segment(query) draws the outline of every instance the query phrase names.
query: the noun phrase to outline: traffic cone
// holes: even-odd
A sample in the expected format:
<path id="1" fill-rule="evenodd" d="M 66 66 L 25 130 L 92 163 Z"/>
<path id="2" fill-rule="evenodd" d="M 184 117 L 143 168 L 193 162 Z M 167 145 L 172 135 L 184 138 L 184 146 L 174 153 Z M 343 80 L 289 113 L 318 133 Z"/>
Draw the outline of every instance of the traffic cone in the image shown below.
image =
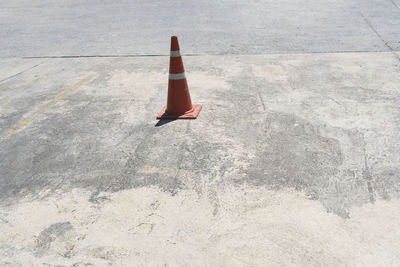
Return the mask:
<path id="1" fill-rule="evenodd" d="M 171 39 L 170 64 L 169 69 L 169 75 L 168 92 L 167 105 L 163 107 L 159 114 L 158 113 L 157 119 L 196 119 L 202 107 L 201 105 L 192 105 L 191 99 L 185 74 L 177 36 L 172 36 Z"/>

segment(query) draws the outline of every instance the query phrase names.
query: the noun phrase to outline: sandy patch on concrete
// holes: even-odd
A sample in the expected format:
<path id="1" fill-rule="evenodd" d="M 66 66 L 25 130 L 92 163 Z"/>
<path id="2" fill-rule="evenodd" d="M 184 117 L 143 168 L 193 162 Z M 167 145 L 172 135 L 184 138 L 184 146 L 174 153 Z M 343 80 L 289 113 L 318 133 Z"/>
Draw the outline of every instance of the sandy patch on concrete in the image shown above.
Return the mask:
<path id="1" fill-rule="evenodd" d="M 105 265 L 111 263 L 116 265 L 153 266 L 263 266 L 293 265 L 300 266 L 396 266 L 400 261 L 400 200 L 382 201 L 351 209 L 349 220 L 325 211 L 320 202 L 310 200 L 300 193 L 292 191 L 270 191 L 265 189 L 242 186 L 217 191 L 218 212 L 215 213 L 215 198 L 206 193 L 199 195 L 193 191 L 182 191 L 173 196 L 154 188 L 141 188 L 100 195 L 90 201 L 91 193 L 80 189 L 65 193 L 57 192 L 43 200 L 28 201 L 2 208 L 0 214 L 1 223 L 0 246 L 1 265 L 39 265 L 44 263 L 69 265 L 89 263 L 97 265 Z"/>

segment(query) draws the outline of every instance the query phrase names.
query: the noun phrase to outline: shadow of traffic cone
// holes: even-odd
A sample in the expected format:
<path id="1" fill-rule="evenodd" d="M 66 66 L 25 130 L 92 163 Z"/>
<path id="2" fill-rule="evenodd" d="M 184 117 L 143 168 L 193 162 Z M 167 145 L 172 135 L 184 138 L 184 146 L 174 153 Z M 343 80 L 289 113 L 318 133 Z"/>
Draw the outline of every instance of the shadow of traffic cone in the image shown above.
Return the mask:
<path id="1" fill-rule="evenodd" d="M 202 107 L 201 105 L 192 105 L 191 99 L 185 75 L 184 68 L 181 55 L 180 54 L 179 45 L 177 36 L 172 36 L 171 39 L 170 65 L 169 70 L 169 76 L 168 91 L 167 106 L 163 107 L 156 119 L 196 119 Z"/>

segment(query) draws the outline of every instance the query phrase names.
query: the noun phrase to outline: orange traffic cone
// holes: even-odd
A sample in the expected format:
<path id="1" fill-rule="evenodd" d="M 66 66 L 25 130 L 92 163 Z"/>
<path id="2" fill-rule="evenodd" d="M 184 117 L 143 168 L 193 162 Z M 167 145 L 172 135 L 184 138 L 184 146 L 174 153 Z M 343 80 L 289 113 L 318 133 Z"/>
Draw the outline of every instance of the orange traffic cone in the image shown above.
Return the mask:
<path id="1" fill-rule="evenodd" d="M 169 70 L 169 76 L 168 91 L 167 106 L 163 107 L 156 119 L 196 119 L 202 107 L 201 105 L 192 105 L 191 99 L 185 75 L 184 68 L 182 60 L 180 53 L 179 45 L 177 36 L 172 36 L 171 39 L 170 65 Z"/>

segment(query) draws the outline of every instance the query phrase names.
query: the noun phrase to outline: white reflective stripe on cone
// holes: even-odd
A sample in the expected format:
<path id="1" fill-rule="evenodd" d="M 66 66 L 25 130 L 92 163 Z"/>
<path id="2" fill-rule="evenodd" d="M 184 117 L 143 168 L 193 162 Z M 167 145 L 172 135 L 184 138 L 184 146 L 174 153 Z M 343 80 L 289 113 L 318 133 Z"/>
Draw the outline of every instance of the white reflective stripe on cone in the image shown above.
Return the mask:
<path id="1" fill-rule="evenodd" d="M 179 50 L 177 51 L 170 51 L 170 56 L 173 57 L 180 57 L 181 55 Z"/>
<path id="2" fill-rule="evenodd" d="M 177 74 L 169 74 L 169 79 L 172 80 L 177 80 L 184 79 L 185 77 L 185 72 Z"/>

